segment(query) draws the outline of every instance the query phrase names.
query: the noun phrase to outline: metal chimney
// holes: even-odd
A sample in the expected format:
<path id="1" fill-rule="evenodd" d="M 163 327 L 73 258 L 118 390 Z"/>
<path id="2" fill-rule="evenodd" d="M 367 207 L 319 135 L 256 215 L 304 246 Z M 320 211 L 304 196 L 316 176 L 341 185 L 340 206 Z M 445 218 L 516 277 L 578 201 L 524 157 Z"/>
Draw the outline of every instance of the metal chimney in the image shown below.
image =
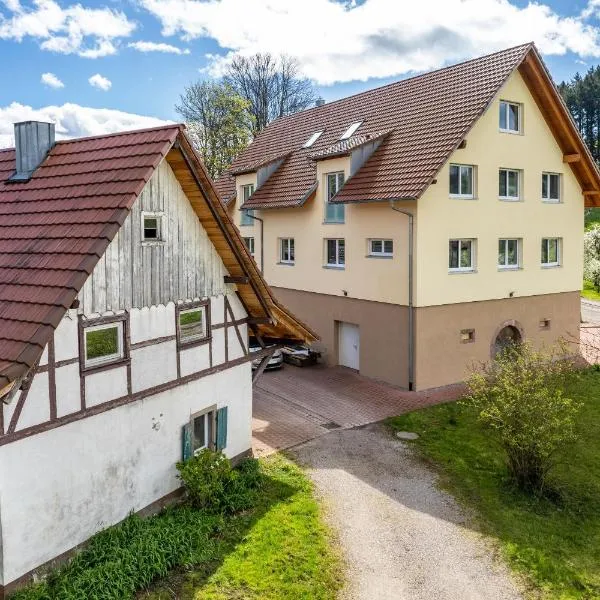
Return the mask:
<path id="1" fill-rule="evenodd" d="M 33 121 L 14 123 L 15 150 L 16 160 L 16 172 L 10 177 L 9 181 L 28 181 L 32 176 L 34 172 L 41 164 L 55 143 L 55 127 L 54 123 L 50 123 Z"/>

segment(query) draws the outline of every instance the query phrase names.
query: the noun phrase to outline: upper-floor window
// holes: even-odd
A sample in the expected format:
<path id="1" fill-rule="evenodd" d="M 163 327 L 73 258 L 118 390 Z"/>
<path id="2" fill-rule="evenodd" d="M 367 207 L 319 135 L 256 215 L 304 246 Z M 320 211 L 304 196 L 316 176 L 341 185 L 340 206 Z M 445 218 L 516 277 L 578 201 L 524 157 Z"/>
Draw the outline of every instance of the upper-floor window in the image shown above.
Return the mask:
<path id="1" fill-rule="evenodd" d="M 449 241 L 449 271 L 473 271 L 475 267 L 475 260 L 474 251 L 475 239 L 453 239 Z"/>
<path id="2" fill-rule="evenodd" d="M 209 310 L 209 306 L 208 302 L 195 302 L 177 306 L 177 332 L 178 340 L 180 345 L 194 344 L 208 339 L 210 330 Z"/>
<path id="3" fill-rule="evenodd" d="M 343 268 L 345 265 L 345 239 L 326 239 L 326 266 L 331 267 Z"/>
<path id="4" fill-rule="evenodd" d="M 462 198 L 467 198 L 469 199 L 474 197 L 474 167 L 470 165 L 465 165 L 451 164 L 449 171 L 449 192 L 451 197 Z"/>
<path id="5" fill-rule="evenodd" d="M 244 237 L 243 240 L 251 255 L 254 257 L 255 247 L 255 242 L 254 237 Z"/>
<path id="6" fill-rule="evenodd" d="M 311 136 L 306 142 L 303 146 L 303 148 L 308 148 L 310 147 L 317 141 L 324 131 L 323 129 L 312 134 Z"/>
<path id="7" fill-rule="evenodd" d="M 369 256 L 378 257 L 393 257 L 393 240 L 389 239 L 369 239 L 368 244 Z"/>
<path id="8" fill-rule="evenodd" d="M 362 121 L 358 121 L 350 125 L 340 138 L 340 140 L 342 140 L 350 138 L 358 129 L 362 123 Z"/>
<path id="9" fill-rule="evenodd" d="M 331 198 L 340 190 L 344 182 L 344 171 L 337 172 L 326 174 L 326 191 L 325 214 L 325 222 L 330 223 L 344 223 L 345 215 L 345 206 L 342 204 L 334 204 L 330 202 Z"/>
<path id="10" fill-rule="evenodd" d="M 124 320 L 117 320 L 108 323 L 86 326 L 84 329 L 84 367 L 86 368 L 99 366 L 119 361 L 124 358 Z"/>
<path id="11" fill-rule="evenodd" d="M 560 202 L 561 182 L 561 178 L 560 174 L 552 173 L 542 173 L 542 199 L 546 202 Z"/>
<path id="12" fill-rule="evenodd" d="M 541 244 L 541 265 L 548 267 L 552 267 L 559 266 L 561 261 L 561 238 L 543 238 Z"/>
<path id="13" fill-rule="evenodd" d="M 520 178 L 521 174 L 519 170 L 509 169 L 499 169 L 499 198 L 502 200 L 509 200 L 514 201 L 520 199 Z"/>
<path id="14" fill-rule="evenodd" d="M 500 101 L 499 116 L 499 129 L 504 132 L 517 133 L 521 132 L 521 105 L 517 103 L 506 101 Z"/>
<path id="15" fill-rule="evenodd" d="M 520 240 L 513 238 L 511 239 L 499 239 L 498 258 L 498 265 L 499 269 L 517 269 L 520 265 Z"/>
<path id="16" fill-rule="evenodd" d="M 280 263 L 289 264 L 294 264 L 295 258 L 294 238 L 282 238 L 279 240 L 280 244 L 279 253 L 279 257 Z"/>
<path id="17" fill-rule="evenodd" d="M 254 210 L 245 209 L 241 211 L 240 224 L 244 226 L 253 225 L 255 220 L 251 217 L 254 215 Z M 242 186 L 242 200 L 244 204 L 251 196 L 254 192 L 255 187 L 254 184 L 250 184 Z"/>
<path id="18" fill-rule="evenodd" d="M 147 242 L 155 242 L 164 240 L 163 221 L 164 213 L 148 212 L 142 212 L 142 241 Z"/>

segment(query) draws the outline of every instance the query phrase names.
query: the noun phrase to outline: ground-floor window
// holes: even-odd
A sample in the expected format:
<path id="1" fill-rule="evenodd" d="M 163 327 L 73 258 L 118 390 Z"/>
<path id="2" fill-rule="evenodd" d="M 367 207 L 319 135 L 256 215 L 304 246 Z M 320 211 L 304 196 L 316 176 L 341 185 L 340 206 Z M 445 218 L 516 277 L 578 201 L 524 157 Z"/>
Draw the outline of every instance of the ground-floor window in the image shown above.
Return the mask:
<path id="1" fill-rule="evenodd" d="M 345 265 L 345 239 L 326 239 L 326 266 L 331 267 L 343 268 Z"/>
<path id="2" fill-rule="evenodd" d="M 223 450 L 227 447 L 228 429 L 228 407 L 226 406 L 217 409 L 214 405 L 202 411 L 192 414 L 189 422 L 183 428 L 182 450 L 183 460 L 187 460 L 199 452 L 204 449 L 219 450 Z"/>
<path id="3" fill-rule="evenodd" d="M 254 257 L 255 249 L 255 242 L 254 237 L 244 237 L 243 240 L 250 253 L 252 257 Z"/>

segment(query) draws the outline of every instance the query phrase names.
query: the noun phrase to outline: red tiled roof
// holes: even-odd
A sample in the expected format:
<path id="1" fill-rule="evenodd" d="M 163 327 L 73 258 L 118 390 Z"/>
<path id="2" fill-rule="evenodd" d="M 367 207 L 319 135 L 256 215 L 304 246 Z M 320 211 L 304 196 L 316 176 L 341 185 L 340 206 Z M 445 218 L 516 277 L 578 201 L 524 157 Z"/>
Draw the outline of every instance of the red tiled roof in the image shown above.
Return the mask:
<path id="1" fill-rule="evenodd" d="M 6 182 L 15 170 L 15 149 L 0 151 L 0 389 L 27 371 L 38 359 L 50 336 L 127 216 L 130 208 L 156 167 L 167 153 L 181 130 L 181 126 L 171 126 L 105 136 L 57 142 L 46 159 L 29 181 L 17 183 Z"/>
<path id="2" fill-rule="evenodd" d="M 533 43 L 520 46 L 368 91 L 279 119 L 270 124 L 234 162 L 229 171 L 218 180 L 217 188 L 223 200 L 229 200 L 235 193 L 232 175 L 240 166 L 259 162 L 262 157 L 292 152 L 291 156 L 252 196 L 245 204 L 245 208 L 271 208 L 301 205 L 316 183 L 316 164 L 310 157 L 334 146 L 351 123 L 363 121 L 355 135 L 374 135 L 380 132 L 391 131 L 379 147 L 360 169 L 345 184 L 335 199 L 343 202 L 392 199 L 414 199 L 421 195 L 452 152 L 492 100 L 505 81 L 533 48 Z M 306 149 L 302 147 L 313 133 L 325 129 L 312 147 Z"/>

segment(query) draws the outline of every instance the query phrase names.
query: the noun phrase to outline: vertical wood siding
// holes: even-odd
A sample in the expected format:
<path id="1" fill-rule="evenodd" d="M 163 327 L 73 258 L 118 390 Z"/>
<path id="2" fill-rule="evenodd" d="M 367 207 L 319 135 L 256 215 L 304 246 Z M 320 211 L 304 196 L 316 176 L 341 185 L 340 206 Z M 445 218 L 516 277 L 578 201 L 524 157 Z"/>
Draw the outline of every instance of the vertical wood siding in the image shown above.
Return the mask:
<path id="1" fill-rule="evenodd" d="M 134 204 L 130 214 L 80 292 L 80 312 L 87 314 L 126 309 L 147 307 L 187 299 L 214 296 L 225 292 L 224 276 L 226 272 L 221 259 L 214 248 L 168 163 L 163 160 Z M 142 243 L 142 211 L 165 213 L 162 220 L 165 243 Z"/>

